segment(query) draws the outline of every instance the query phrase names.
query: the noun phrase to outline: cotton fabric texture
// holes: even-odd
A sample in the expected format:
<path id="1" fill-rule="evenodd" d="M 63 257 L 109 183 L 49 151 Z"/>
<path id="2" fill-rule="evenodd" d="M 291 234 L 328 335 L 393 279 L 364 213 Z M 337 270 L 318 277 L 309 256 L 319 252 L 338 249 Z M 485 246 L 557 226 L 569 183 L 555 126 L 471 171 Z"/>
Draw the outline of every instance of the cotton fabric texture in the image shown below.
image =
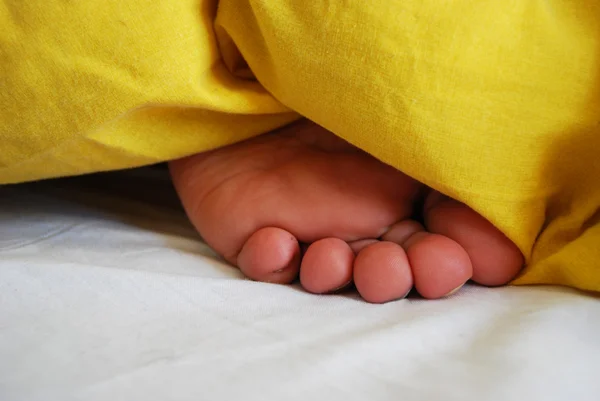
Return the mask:
<path id="1" fill-rule="evenodd" d="M 6 184 L 140 166 L 190 155 L 256 136 L 305 116 L 366 151 L 428 185 L 471 206 L 502 230 L 525 254 L 528 266 L 514 284 L 558 284 L 600 292 L 600 3 L 595 0 L 454 1 L 422 0 L 367 2 L 362 1 L 180 0 L 32 1 L 4 0 L 0 1 L 0 183 Z"/>

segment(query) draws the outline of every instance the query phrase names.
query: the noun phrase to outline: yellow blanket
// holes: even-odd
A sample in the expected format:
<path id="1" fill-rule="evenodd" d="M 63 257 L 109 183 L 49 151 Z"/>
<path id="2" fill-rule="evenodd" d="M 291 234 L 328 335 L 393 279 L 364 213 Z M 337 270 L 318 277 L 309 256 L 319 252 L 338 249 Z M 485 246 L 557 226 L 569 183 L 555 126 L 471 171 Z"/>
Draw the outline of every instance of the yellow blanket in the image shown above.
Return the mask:
<path id="1" fill-rule="evenodd" d="M 393 166 L 476 209 L 515 241 L 527 257 L 528 268 L 514 283 L 554 283 L 600 292 L 600 2 L 596 0 L 418 0 L 369 2 L 356 0 L 177 0 L 30 1 L 0 0 L 0 184 L 146 165 L 199 152 L 254 136 L 306 116 Z"/>

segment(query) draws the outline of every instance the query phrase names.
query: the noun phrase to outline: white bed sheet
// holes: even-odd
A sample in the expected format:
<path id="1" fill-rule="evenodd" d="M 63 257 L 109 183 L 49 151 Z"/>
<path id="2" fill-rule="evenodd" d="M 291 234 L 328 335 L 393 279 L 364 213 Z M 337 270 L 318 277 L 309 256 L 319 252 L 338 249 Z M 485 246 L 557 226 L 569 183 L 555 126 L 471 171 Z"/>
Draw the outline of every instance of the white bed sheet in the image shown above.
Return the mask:
<path id="1" fill-rule="evenodd" d="M 471 286 L 449 299 L 439 301 L 405 300 L 383 305 L 370 305 L 351 295 L 317 296 L 304 293 L 298 287 L 261 284 L 245 280 L 238 271 L 220 262 L 198 239 L 175 202 L 165 172 L 147 169 L 103 177 L 0 188 L 0 401 L 69 400 L 322 400 L 340 401 L 363 400 L 600 400 L 600 302 L 598 298 L 566 289 L 548 287 L 485 289 Z"/>

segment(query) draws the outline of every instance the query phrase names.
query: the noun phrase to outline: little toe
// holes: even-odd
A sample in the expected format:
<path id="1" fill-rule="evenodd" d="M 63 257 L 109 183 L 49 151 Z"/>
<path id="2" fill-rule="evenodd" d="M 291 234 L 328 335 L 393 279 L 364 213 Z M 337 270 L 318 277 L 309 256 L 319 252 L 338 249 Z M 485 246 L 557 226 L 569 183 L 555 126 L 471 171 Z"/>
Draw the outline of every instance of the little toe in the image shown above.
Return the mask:
<path id="1" fill-rule="evenodd" d="M 286 284 L 290 283 L 297 278 L 300 264 L 300 247 L 295 237 L 290 233 L 282 229 L 271 227 L 267 227 L 256 231 L 245 243 L 237 258 L 237 265 L 244 274 L 249 278 L 257 281 L 282 284 Z"/>
<path id="2" fill-rule="evenodd" d="M 488 221 L 469 207 L 455 200 L 448 198 L 444 198 L 428 210 L 425 217 L 427 229 L 431 232 L 440 234 L 449 237 L 461 245 L 469 255 L 473 266 L 473 281 L 486 286 L 497 286 L 506 284 L 514 278 L 522 268 L 524 263 L 524 258 L 518 247 L 507 238 L 504 234 Z"/>
<path id="3" fill-rule="evenodd" d="M 441 298 L 453 293 L 465 284 L 472 277 L 472 266 L 468 254 L 458 243 L 444 236 L 425 232 L 419 232 L 406 241 L 403 246 L 406 250 L 412 271 L 416 289 L 423 298 L 434 299 Z"/>
<path id="4" fill-rule="evenodd" d="M 300 271 L 300 281 L 303 288 L 309 292 L 317 294 L 321 294 L 333 292 L 342 288 L 351 283 L 354 258 L 354 253 L 349 245 L 341 239 L 335 238 L 325 238 L 311 244 L 305 252 L 302 261 Z"/>
<path id="5" fill-rule="evenodd" d="M 358 254 L 354 262 L 354 283 L 361 297 L 368 302 L 375 303 L 383 303 L 403 298 L 409 293 L 413 285 L 413 278 L 406 253 L 401 246 L 391 242 L 380 241 L 363 248 Z"/>

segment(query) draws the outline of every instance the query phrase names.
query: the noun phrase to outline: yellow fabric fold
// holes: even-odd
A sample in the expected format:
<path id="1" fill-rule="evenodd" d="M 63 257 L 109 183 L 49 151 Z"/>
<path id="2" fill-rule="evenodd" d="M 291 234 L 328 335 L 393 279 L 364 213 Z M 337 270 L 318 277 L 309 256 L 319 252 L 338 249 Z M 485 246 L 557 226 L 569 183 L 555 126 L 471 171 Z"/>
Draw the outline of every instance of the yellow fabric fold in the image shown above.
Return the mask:
<path id="1" fill-rule="evenodd" d="M 231 75 L 222 61 L 212 27 L 217 7 L 216 1 L 183 0 L 179 1 L 120 0 L 71 2 L 66 0 L 39 1 L 1 0 L 0 10 L 0 183 L 10 183 L 139 166 L 171 159 L 220 146 L 263 133 L 299 118 L 297 114 L 277 101 L 258 82 L 238 79 Z"/>
<path id="2" fill-rule="evenodd" d="M 420 0 L 369 2 L 352 1 L 186 0 L 114 0 L 95 2 L 1 0 L 0 5 L 0 184 L 140 166 L 203 151 L 248 138 L 306 116 L 389 164 L 474 208 L 500 228 L 526 255 L 528 266 L 514 284 L 558 284 L 600 292 L 600 3 L 595 0 L 456 1 Z"/>

